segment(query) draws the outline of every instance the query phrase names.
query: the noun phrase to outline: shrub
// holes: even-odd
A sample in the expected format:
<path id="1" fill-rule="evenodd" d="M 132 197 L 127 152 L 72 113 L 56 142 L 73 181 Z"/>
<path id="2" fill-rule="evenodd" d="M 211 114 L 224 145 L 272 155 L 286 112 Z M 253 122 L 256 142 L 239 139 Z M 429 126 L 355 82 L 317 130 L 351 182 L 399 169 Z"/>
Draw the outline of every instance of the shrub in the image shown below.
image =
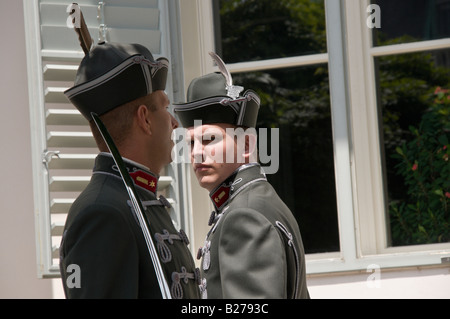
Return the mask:
<path id="1" fill-rule="evenodd" d="M 446 242 L 450 241 L 450 160 L 450 96 L 449 91 L 438 87 L 434 93 L 430 108 L 424 114 L 417 128 L 412 126 L 408 128 L 414 137 L 396 148 L 396 153 L 392 157 L 398 160 L 396 167 L 396 173 L 403 177 L 408 197 L 401 200 L 392 200 L 389 204 L 390 223 L 393 246 Z"/>

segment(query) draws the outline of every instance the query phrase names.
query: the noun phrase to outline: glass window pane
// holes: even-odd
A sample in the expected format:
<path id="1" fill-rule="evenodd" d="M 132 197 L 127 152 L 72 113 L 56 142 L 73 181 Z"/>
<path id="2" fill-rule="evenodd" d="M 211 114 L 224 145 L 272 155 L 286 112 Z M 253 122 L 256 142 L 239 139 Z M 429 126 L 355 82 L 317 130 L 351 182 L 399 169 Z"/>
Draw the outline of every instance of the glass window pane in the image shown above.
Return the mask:
<path id="1" fill-rule="evenodd" d="M 372 0 L 372 3 L 379 5 L 380 9 L 381 23 L 381 28 L 378 29 L 374 28 L 374 46 L 401 43 L 438 39 L 450 37 L 450 0 Z"/>
<path id="2" fill-rule="evenodd" d="M 301 231 L 306 253 L 313 253 L 339 251 L 339 238 L 334 171 L 333 148 L 328 77 L 328 69 L 326 64 L 312 66 L 233 74 L 234 83 L 256 91 L 261 96 L 261 105 L 258 121 L 258 133 L 260 128 L 279 128 L 279 143 L 273 147 L 279 147 L 279 170 L 274 174 L 267 175 L 269 181 L 297 218 Z M 268 153 L 274 152 L 272 148 Z"/>
<path id="3" fill-rule="evenodd" d="M 228 63 L 242 62 L 320 53 L 326 52 L 325 13 L 323 0 L 284 0 L 280 1 L 266 0 L 214 0 L 215 16 L 216 52 Z"/>
<path id="4" fill-rule="evenodd" d="M 389 226 L 392 246 L 446 242 L 450 241 L 450 164 L 449 160 L 450 150 L 450 99 L 449 95 L 450 83 L 450 49 L 437 51 L 387 56 L 377 58 L 379 97 L 379 105 L 382 121 L 382 132 L 384 136 L 385 172 L 387 187 L 388 208 L 390 220 Z"/>

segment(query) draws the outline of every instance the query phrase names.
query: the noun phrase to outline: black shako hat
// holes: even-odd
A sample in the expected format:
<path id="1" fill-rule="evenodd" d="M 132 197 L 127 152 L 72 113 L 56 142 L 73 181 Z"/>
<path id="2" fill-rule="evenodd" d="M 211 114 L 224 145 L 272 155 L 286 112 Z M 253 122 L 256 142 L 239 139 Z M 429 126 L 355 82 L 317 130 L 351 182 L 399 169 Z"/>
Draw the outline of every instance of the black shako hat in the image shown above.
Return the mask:
<path id="1" fill-rule="evenodd" d="M 101 115 L 117 107 L 158 90 L 165 90 L 169 63 L 168 59 L 161 57 L 155 61 L 150 51 L 140 44 L 130 44 L 108 43 L 104 42 L 94 46 L 81 62 L 77 74 L 73 87 L 63 93 L 88 121 L 92 120 L 91 112 Z"/>
<path id="2" fill-rule="evenodd" d="M 189 85 L 187 93 L 187 102 L 174 104 L 174 111 L 178 117 L 183 127 L 191 127 L 195 125 L 195 120 L 201 120 L 201 124 L 226 123 L 238 126 L 255 127 L 260 104 L 260 98 L 254 91 L 250 90 L 245 91 L 243 95 L 239 95 L 245 88 L 233 85 L 231 75 L 224 63 L 219 56 L 211 52 L 210 54 L 217 64 L 221 72 L 208 74 L 194 79 Z"/>

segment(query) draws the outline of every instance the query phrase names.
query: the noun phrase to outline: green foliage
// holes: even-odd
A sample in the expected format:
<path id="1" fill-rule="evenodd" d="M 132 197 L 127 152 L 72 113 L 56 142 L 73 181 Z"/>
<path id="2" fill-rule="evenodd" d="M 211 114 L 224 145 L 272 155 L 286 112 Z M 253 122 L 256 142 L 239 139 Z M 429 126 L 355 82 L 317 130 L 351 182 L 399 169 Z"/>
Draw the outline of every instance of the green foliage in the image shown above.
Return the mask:
<path id="1" fill-rule="evenodd" d="M 279 1 L 267 0 L 220 0 L 221 33 L 223 49 L 221 53 L 223 59 L 228 63 L 286 57 L 304 54 L 326 52 L 325 14 L 323 0 L 283 0 Z"/>
<path id="2" fill-rule="evenodd" d="M 392 241 L 393 245 L 404 245 L 446 242 L 450 241 L 450 164 L 449 160 L 450 154 L 450 97 L 449 90 L 444 90 L 438 87 L 435 92 L 430 107 L 423 116 L 418 127 L 412 126 L 409 129 L 413 137 L 410 141 L 405 142 L 396 148 L 396 152 L 392 157 L 399 161 L 396 166 L 397 174 L 402 176 L 407 190 L 407 197 L 402 200 L 392 200 L 389 206 Z"/>

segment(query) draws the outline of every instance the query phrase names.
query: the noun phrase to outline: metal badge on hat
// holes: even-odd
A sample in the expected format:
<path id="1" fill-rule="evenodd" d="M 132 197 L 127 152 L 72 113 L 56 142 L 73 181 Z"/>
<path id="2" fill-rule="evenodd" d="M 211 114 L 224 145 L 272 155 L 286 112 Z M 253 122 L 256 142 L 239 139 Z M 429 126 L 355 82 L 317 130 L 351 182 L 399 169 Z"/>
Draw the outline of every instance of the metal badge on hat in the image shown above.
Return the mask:
<path id="1" fill-rule="evenodd" d="M 219 69 L 225 78 L 226 80 L 226 85 L 227 95 L 233 99 L 237 99 L 240 95 L 240 94 L 244 89 L 245 88 L 241 86 L 237 86 L 233 85 L 233 83 L 231 75 L 225 64 L 221 58 L 215 53 L 213 52 L 209 52 L 209 54 L 216 63 Z"/>

